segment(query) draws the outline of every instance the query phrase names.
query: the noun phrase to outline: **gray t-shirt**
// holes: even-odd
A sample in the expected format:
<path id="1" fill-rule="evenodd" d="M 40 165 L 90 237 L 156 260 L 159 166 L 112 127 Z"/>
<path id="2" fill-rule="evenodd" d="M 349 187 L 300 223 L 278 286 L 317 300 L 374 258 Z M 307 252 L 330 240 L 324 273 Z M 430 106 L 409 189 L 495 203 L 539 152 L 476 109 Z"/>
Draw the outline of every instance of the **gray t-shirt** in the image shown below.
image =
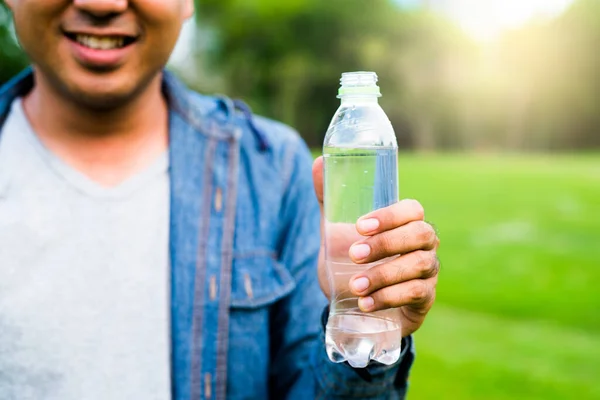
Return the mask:
<path id="1" fill-rule="evenodd" d="M 0 400 L 113 400 L 128 399 L 161 400 L 170 399 L 169 224 L 169 190 L 168 157 L 165 153 L 148 168 L 117 187 L 104 188 L 64 163 L 41 144 L 22 110 L 21 100 L 16 100 L 0 135 Z"/>

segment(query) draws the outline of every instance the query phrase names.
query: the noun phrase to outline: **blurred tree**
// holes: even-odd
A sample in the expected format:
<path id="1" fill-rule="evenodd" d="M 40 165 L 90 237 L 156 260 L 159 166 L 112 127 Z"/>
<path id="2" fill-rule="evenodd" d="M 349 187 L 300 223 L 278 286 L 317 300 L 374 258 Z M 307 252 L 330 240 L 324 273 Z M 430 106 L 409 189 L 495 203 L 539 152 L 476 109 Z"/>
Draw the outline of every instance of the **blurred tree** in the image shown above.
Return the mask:
<path id="1" fill-rule="evenodd" d="M 197 55 L 213 69 L 224 84 L 218 90 L 247 99 L 258 112 L 280 119 L 298 128 L 311 145 L 319 145 L 330 117 L 337 106 L 335 95 L 339 73 L 351 70 L 374 70 L 378 72 L 384 95 L 382 103 L 397 130 L 401 144 L 422 149 L 455 148 L 524 150 L 529 149 L 584 148 L 589 145 L 600 146 L 600 114 L 597 110 L 600 97 L 599 57 L 594 49 L 600 38 L 600 3 L 596 0 L 579 0 L 562 16 L 550 23 L 533 23 L 523 29 L 508 33 L 499 43 L 479 47 L 448 21 L 419 10 L 405 12 L 394 1 L 333 0 L 325 2 L 315 0 L 203 0 L 198 2 L 198 25 L 214 33 L 213 47 Z M 199 87 L 211 85 L 200 82 Z"/>
<path id="2" fill-rule="evenodd" d="M 380 72 L 384 88 L 388 87 L 385 76 L 378 67 L 385 62 L 390 49 L 386 40 L 396 21 L 391 17 L 399 10 L 387 0 L 374 0 L 367 2 L 360 0 L 334 0 L 330 1 L 310 0 L 292 0 L 283 2 L 276 0 L 204 0 L 198 2 L 199 27 L 214 27 L 216 39 L 212 50 L 199 56 L 210 58 L 213 69 L 223 76 L 227 86 L 222 89 L 229 94 L 247 99 L 257 111 L 282 120 L 298 128 L 313 146 L 320 142 L 338 102 L 336 95 L 340 73 L 347 70 L 368 69 Z"/>
<path id="3" fill-rule="evenodd" d="M 12 17 L 6 5 L 3 0 L 0 0 L 0 84 L 4 83 L 27 65 L 27 61 L 26 57 L 16 42 L 12 32 Z"/>
<path id="4" fill-rule="evenodd" d="M 600 40 L 600 2 L 596 0 L 579 0 L 547 29 L 553 32 L 551 36 L 552 51 L 546 64 L 555 65 L 549 70 L 553 73 L 549 78 L 542 97 L 548 105 L 546 112 L 540 115 L 539 119 L 551 123 L 554 129 L 553 140 L 554 147 L 586 149 L 592 147 L 600 148 L 600 73 L 600 53 L 596 50 Z"/>
<path id="5" fill-rule="evenodd" d="M 395 126 L 401 148 L 415 147 L 432 149 L 438 146 L 460 147 L 464 145 L 456 119 L 456 96 L 469 71 L 461 67 L 472 54 L 474 48 L 461 32 L 446 21 L 420 10 L 408 11 L 402 9 L 394 2 L 387 0 L 333 0 L 325 2 L 318 0 L 296 0 L 284 2 L 273 0 L 198 0 L 198 25 L 204 29 L 211 29 L 216 39 L 211 50 L 201 52 L 197 58 L 210 60 L 209 68 L 221 76 L 226 84 L 221 90 L 231 95 L 247 99 L 256 111 L 281 120 L 297 128 L 311 145 L 319 146 L 331 117 L 339 103 L 335 97 L 341 72 L 356 70 L 373 70 L 378 73 L 384 96 L 381 102 Z M 199 89 L 211 84 L 199 82 Z"/>
<path id="6" fill-rule="evenodd" d="M 600 41 L 600 3 L 596 0 L 578 0 L 565 13 L 549 23 L 533 24 L 507 35 L 502 42 L 495 65 L 496 75 L 502 77 L 503 91 L 497 102 L 502 111 L 503 128 L 496 136 L 501 147 L 516 149 L 585 149 L 591 147 L 600 147 L 600 97 L 600 55 L 594 49 Z"/>

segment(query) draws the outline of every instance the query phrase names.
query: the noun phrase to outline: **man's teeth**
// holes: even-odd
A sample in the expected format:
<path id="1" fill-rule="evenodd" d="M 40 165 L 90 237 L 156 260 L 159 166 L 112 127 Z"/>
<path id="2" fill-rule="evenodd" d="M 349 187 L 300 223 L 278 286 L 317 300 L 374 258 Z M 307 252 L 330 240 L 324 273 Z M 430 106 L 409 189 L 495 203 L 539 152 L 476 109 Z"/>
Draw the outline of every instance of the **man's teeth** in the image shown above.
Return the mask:
<path id="1" fill-rule="evenodd" d="M 76 37 L 76 41 L 84 46 L 88 47 L 92 49 L 103 50 L 108 50 L 120 48 L 124 46 L 125 37 L 107 37 L 86 35 L 78 34 Z"/>

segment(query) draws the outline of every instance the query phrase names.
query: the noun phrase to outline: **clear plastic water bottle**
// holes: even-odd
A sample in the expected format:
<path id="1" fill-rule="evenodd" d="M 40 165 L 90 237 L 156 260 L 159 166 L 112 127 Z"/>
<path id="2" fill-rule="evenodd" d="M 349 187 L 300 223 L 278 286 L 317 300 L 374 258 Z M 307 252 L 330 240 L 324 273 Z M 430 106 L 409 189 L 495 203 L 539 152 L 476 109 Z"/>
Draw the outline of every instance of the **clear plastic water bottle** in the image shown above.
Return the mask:
<path id="1" fill-rule="evenodd" d="M 375 72 L 354 72 L 342 74 L 339 97 L 342 103 L 333 118 L 326 135 L 323 148 L 324 160 L 325 255 L 330 289 L 330 311 L 326 332 L 326 347 L 329 358 L 334 362 L 348 361 L 355 368 L 366 367 L 372 359 L 388 365 L 398 361 L 401 351 L 400 309 L 391 309 L 369 313 L 362 312 L 358 306 L 358 298 L 350 293 L 349 282 L 352 276 L 381 262 L 360 265 L 352 262 L 349 257 L 349 249 L 352 244 L 363 238 L 356 230 L 356 223 L 359 218 L 372 211 L 396 203 L 398 198 L 397 142 L 391 123 L 378 103 L 380 93 Z"/>

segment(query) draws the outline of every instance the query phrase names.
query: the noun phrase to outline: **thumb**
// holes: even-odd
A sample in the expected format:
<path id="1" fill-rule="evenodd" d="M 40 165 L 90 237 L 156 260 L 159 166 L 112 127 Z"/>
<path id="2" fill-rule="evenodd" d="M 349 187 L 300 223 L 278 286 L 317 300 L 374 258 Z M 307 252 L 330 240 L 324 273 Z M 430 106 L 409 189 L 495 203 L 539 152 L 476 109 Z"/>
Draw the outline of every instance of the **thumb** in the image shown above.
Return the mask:
<path id="1" fill-rule="evenodd" d="M 321 156 L 314 161 L 312 169 L 313 178 L 315 193 L 318 200 L 322 208 L 323 205 L 323 157 Z"/>

